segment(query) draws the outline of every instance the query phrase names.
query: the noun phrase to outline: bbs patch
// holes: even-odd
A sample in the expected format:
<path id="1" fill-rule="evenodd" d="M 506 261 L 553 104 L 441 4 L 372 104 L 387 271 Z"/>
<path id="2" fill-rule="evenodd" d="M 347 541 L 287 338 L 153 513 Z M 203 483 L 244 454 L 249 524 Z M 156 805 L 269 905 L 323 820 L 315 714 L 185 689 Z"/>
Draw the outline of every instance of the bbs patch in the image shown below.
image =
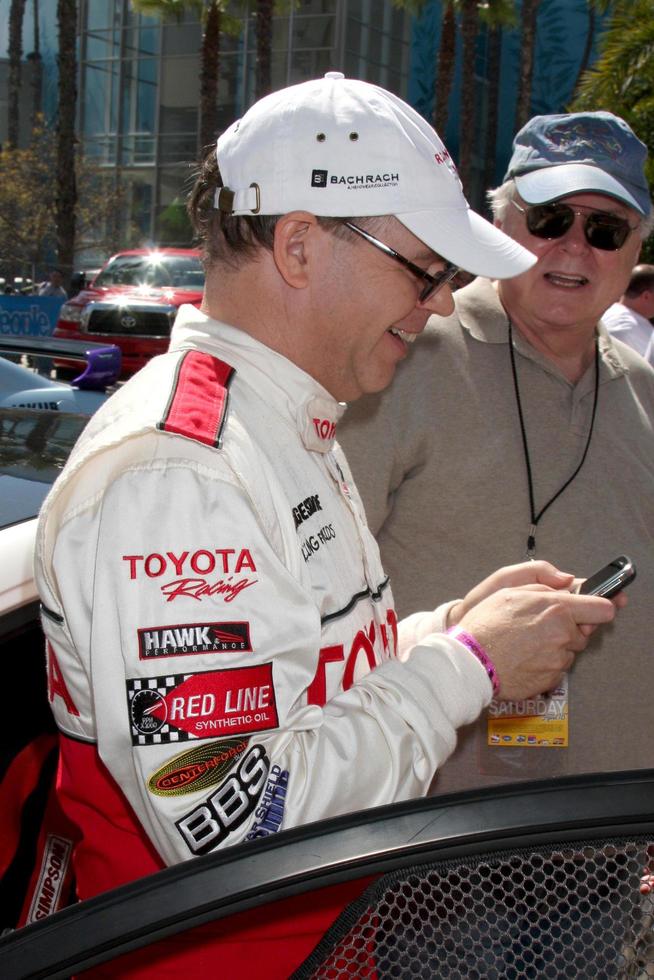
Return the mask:
<path id="1" fill-rule="evenodd" d="M 255 809 L 259 798 L 265 787 L 270 769 L 269 758 L 261 745 L 255 745 L 247 753 L 239 765 L 238 770 L 230 775 L 220 787 L 200 804 L 190 811 L 175 824 L 180 834 L 193 855 L 203 855 L 214 849 L 245 822 Z"/>

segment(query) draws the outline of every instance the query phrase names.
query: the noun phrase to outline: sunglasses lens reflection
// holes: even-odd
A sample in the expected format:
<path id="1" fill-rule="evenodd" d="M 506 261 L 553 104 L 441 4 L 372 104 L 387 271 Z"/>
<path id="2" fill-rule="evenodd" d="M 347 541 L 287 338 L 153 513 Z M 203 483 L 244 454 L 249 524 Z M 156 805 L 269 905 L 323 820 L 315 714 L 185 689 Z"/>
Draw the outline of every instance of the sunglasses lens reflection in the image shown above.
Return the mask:
<path id="1" fill-rule="evenodd" d="M 589 242 L 593 247 L 604 250 L 616 250 L 622 247 L 628 236 L 631 229 L 625 220 L 618 218 L 612 218 L 596 215 L 589 215 L 586 224 L 586 236 Z"/>
<path id="2" fill-rule="evenodd" d="M 591 246 L 597 249 L 611 251 L 620 249 L 624 244 L 631 229 L 627 220 L 618 216 L 598 212 L 594 212 L 584 217 L 584 231 L 586 239 Z M 527 207 L 527 227 L 532 235 L 545 239 L 556 239 L 562 237 L 571 227 L 575 219 L 575 209 L 564 204 L 549 204 Z"/>

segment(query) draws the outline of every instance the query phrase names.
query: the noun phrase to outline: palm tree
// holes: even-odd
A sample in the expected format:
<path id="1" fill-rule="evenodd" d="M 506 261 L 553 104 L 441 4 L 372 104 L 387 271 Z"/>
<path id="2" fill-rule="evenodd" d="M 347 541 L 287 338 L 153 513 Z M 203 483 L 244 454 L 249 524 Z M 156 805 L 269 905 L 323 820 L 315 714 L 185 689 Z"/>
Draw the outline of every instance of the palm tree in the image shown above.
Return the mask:
<path id="1" fill-rule="evenodd" d="M 461 16 L 462 52 L 462 75 L 459 141 L 459 156 L 458 169 L 465 193 L 469 194 L 472 165 L 472 157 L 476 134 L 475 51 L 479 21 L 479 0 L 460 0 Z"/>
<path id="2" fill-rule="evenodd" d="M 210 0 L 205 8 L 204 27 L 201 46 L 200 91 L 200 152 L 202 157 L 209 146 L 215 141 L 218 129 L 218 91 L 220 48 L 221 20 L 224 10 L 221 0 Z"/>
<path id="3" fill-rule="evenodd" d="M 439 134 L 444 137 L 448 120 L 449 102 L 453 84 L 456 53 L 456 24 L 455 11 L 458 0 L 443 0 L 442 9 L 442 19 L 440 41 L 437 56 L 437 64 L 435 98 L 433 117 L 434 127 Z"/>
<path id="4" fill-rule="evenodd" d="M 11 0 L 9 16 L 9 36 L 8 43 L 9 65 L 8 92 L 7 145 L 14 148 L 18 145 L 19 131 L 19 101 L 21 81 L 22 35 L 24 13 L 26 0 Z"/>
<path id="5" fill-rule="evenodd" d="M 607 109 L 624 118 L 651 150 L 647 165 L 650 184 L 654 184 L 654 23 L 652 0 L 619 0 L 601 38 L 599 56 L 591 69 L 584 74 L 571 107 L 576 110 Z"/>
<path id="6" fill-rule="evenodd" d="M 39 0 L 32 0 L 33 10 L 33 50 L 27 57 L 33 63 L 32 104 L 32 130 L 37 124 L 37 118 L 40 114 L 42 110 L 43 65 L 40 50 Z"/>
<path id="7" fill-rule="evenodd" d="M 476 118 L 479 101 L 477 97 L 475 71 L 475 51 L 479 27 L 482 20 L 491 28 L 495 28 L 512 23 L 514 19 L 513 4 L 508 0 L 460 0 L 459 4 L 461 12 L 461 32 L 463 41 L 462 62 L 461 104 L 459 130 L 459 172 L 466 195 L 470 192 L 473 153 L 477 132 Z M 488 90 L 493 99 L 489 101 L 489 114 L 492 110 L 490 141 L 494 152 L 497 124 L 497 105 L 499 98 L 499 44 L 496 52 L 497 62 L 493 67 L 497 76 L 493 80 L 493 88 Z M 499 39 L 500 35 L 496 30 L 494 36 Z"/>
<path id="8" fill-rule="evenodd" d="M 491 0 L 480 10 L 480 15 L 487 25 L 488 34 L 487 61 L 487 79 L 488 89 L 486 131 L 482 186 L 485 191 L 493 186 L 495 181 L 496 151 L 499 110 L 499 98 L 501 63 L 502 32 L 504 26 L 511 26 L 517 21 L 513 0 Z"/>
<path id="9" fill-rule="evenodd" d="M 531 114 L 531 100 L 538 10 L 541 0 L 522 0 L 521 19 L 521 48 L 522 52 L 514 128 L 516 133 L 527 122 Z"/>
<path id="10" fill-rule="evenodd" d="M 200 103 L 199 136 L 201 156 L 205 149 L 214 143 L 219 128 L 218 117 L 218 89 L 220 70 L 220 40 L 222 32 L 234 35 L 240 33 L 241 25 L 239 21 L 227 12 L 228 0 L 130 0 L 132 6 L 135 11 L 162 18 L 173 17 L 179 20 L 187 9 L 199 14 L 203 27 L 203 31 L 200 52 Z"/>
<path id="11" fill-rule="evenodd" d="M 587 0 L 588 26 L 584 49 L 580 63 L 577 76 L 573 89 L 573 93 L 578 86 L 583 75 L 588 68 L 591 53 L 595 37 L 597 21 L 597 14 L 603 14 L 607 12 L 613 1 L 614 0 Z"/>
<path id="12" fill-rule="evenodd" d="M 442 0 L 442 17 L 440 39 L 436 60 L 435 102 L 433 116 L 434 127 L 441 136 L 445 135 L 448 117 L 448 107 L 454 79 L 457 35 L 457 14 L 460 14 L 462 42 L 462 64 L 461 105 L 459 117 L 459 140 L 458 169 L 466 194 L 470 191 L 473 152 L 475 143 L 477 99 L 475 76 L 475 48 L 481 19 L 491 27 L 512 23 L 514 18 L 513 0 Z M 491 141 L 494 155 L 497 124 L 497 101 L 499 97 L 499 48 L 495 67 L 496 77 L 491 89 L 493 116 L 491 120 Z M 399 6 L 418 15 L 424 7 L 424 0 L 396 0 Z"/>
<path id="13" fill-rule="evenodd" d="M 72 275 L 75 244 L 77 193 L 76 174 L 76 141 L 75 128 L 77 101 L 77 68 L 76 45 L 77 19 L 77 0 L 57 0 L 58 48 L 58 103 L 56 132 L 57 142 L 57 183 L 55 213 L 58 262 L 68 284 Z"/>
<path id="14" fill-rule="evenodd" d="M 256 66 L 255 97 L 257 100 L 271 91 L 271 59 L 272 37 L 272 20 L 275 7 L 275 0 L 257 0 L 256 7 Z"/>
<path id="15" fill-rule="evenodd" d="M 439 135 L 444 138 L 449 114 L 449 101 L 453 86 L 456 55 L 456 40 L 457 36 L 456 13 L 462 0 L 441 0 L 441 21 L 439 45 L 435 55 L 435 93 L 432 123 Z M 428 0 L 393 0 L 396 6 L 416 16 L 420 16 Z"/>

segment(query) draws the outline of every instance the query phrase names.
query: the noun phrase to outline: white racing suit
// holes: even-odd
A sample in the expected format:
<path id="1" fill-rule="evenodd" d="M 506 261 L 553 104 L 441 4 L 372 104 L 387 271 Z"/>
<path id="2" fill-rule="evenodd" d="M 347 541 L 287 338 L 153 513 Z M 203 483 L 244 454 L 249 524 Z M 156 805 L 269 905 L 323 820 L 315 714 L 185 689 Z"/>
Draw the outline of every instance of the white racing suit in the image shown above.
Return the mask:
<path id="1" fill-rule="evenodd" d="M 49 694 L 62 738 L 61 797 L 82 832 L 77 868 L 82 898 L 167 864 L 321 818 L 423 795 L 454 745 L 456 728 L 475 719 L 492 695 L 484 668 L 459 642 L 441 633 L 447 606 L 397 623 L 390 589 L 345 460 L 334 438 L 342 406 L 301 369 L 241 332 L 185 306 L 179 313 L 168 353 L 153 360 L 110 399 L 91 420 L 43 507 L 38 532 L 36 566 L 48 650 Z"/>

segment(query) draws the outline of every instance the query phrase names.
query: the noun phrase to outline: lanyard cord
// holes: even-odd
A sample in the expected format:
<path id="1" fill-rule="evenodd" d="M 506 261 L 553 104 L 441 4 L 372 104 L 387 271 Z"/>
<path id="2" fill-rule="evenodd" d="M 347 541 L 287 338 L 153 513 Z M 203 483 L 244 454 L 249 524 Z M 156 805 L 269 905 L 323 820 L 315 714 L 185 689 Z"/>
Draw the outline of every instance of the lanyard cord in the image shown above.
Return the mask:
<path id="1" fill-rule="evenodd" d="M 570 477 L 538 512 L 535 511 L 532 470 L 517 374 L 513 341 L 512 325 L 509 319 L 508 340 L 516 403 L 519 417 L 528 484 L 531 524 L 527 541 L 527 558 L 533 558 L 535 554 L 535 537 L 537 525 L 542 517 L 549 508 L 573 481 L 580 471 L 585 461 L 589 449 L 595 422 L 599 388 L 599 342 L 597 337 L 595 341 L 594 359 L 595 371 L 593 406 L 589 430 L 584 450 L 580 462 Z"/>

